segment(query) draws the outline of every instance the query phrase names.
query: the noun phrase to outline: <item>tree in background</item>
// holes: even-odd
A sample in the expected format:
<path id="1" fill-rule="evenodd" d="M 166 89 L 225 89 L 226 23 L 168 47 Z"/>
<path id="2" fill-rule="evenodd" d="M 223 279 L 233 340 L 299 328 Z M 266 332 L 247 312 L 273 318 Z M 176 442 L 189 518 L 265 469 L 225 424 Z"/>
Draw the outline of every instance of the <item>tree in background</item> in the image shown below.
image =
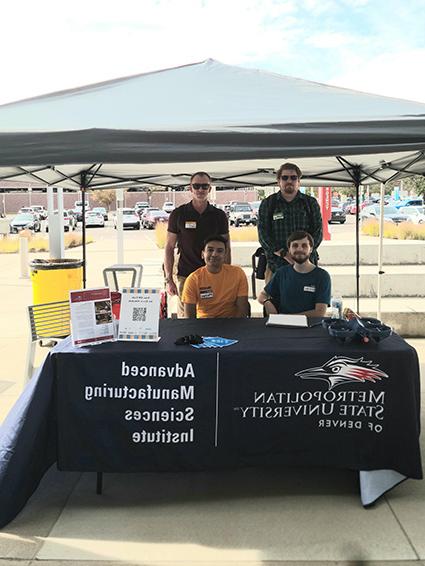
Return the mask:
<path id="1" fill-rule="evenodd" d="M 94 201 L 100 205 L 106 207 L 109 212 L 111 204 L 115 201 L 116 197 L 116 191 L 113 189 L 104 189 L 102 190 L 96 190 L 91 192 L 91 195 Z"/>
<path id="2" fill-rule="evenodd" d="M 425 177 L 421 175 L 416 175 L 408 177 L 401 179 L 397 179 L 393 181 L 389 182 L 385 185 L 385 194 L 391 194 L 395 186 L 397 186 L 408 192 L 412 195 L 415 195 L 425 197 Z M 374 192 L 379 193 L 379 185 L 370 185 L 377 188 Z"/>
<path id="3" fill-rule="evenodd" d="M 403 179 L 403 188 L 414 193 L 415 195 L 425 197 L 425 177 L 421 175 L 417 175 Z"/>

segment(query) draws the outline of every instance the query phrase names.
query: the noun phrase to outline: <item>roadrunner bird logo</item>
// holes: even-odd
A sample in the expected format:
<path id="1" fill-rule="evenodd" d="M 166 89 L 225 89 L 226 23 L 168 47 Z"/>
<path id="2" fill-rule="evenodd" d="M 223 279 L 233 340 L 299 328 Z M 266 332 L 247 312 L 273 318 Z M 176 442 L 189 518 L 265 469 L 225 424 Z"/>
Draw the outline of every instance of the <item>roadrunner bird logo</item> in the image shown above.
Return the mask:
<path id="1" fill-rule="evenodd" d="M 335 356 L 320 366 L 306 369 L 296 373 L 295 375 L 303 379 L 318 379 L 326 381 L 328 385 L 328 391 L 347 382 L 359 382 L 363 383 L 369 381 L 374 383 L 389 376 L 378 368 L 378 364 L 366 360 L 362 357 L 357 359 Z"/>

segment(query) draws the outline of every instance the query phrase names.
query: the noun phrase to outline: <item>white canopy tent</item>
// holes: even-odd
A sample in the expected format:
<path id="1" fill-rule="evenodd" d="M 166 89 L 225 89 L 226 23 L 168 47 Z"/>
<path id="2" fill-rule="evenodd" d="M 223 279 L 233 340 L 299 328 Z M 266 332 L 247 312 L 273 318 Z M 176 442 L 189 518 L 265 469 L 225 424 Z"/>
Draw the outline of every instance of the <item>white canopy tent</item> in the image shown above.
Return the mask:
<path id="1" fill-rule="evenodd" d="M 275 169 L 285 160 L 296 161 L 303 171 L 303 185 L 354 185 L 358 191 L 360 185 L 381 182 L 408 175 L 425 173 L 425 104 L 357 92 L 262 71 L 221 64 L 214 60 L 128 77 L 37 97 L 0 106 L 0 180 L 38 181 L 78 190 L 146 184 L 160 188 L 186 185 L 193 171 L 207 170 L 218 186 L 269 186 L 275 184 Z M 359 269 L 357 264 L 357 290 L 359 286 Z M 356 234 L 358 248 L 358 222 Z"/>

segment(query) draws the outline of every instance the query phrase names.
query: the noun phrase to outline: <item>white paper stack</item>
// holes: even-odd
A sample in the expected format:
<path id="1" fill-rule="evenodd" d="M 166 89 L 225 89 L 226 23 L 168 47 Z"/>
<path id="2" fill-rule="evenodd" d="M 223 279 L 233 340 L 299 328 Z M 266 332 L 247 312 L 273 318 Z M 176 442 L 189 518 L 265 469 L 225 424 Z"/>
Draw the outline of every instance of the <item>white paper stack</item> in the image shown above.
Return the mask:
<path id="1" fill-rule="evenodd" d="M 268 319 L 266 323 L 267 326 L 277 326 L 300 327 L 308 327 L 308 323 L 306 315 L 277 314 L 270 314 Z"/>

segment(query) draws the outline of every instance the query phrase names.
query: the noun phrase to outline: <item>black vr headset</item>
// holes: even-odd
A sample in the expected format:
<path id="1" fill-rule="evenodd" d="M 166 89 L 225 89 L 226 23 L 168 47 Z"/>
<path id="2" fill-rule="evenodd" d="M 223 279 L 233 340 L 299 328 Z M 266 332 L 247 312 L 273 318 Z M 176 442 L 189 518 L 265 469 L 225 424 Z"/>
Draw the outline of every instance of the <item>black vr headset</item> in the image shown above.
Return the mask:
<path id="1" fill-rule="evenodd" d="M 391 335 L 392 329 L 377 319 L 371 318 L 355 318 L 351 320 L 335 319 L 323 319 L 322 326 L 329 331 L 329 335 L 344 343 L 356 340 L 364 343 L 373 342 L 377 343 Z"/>
<path id="2" fill-rule="evenodd" d="M 176 345 L 183 345 L 200 344 L 204 341 L 202 336 L 198 335 L 189 335 L 178 338 L 175 342 Z"/>

